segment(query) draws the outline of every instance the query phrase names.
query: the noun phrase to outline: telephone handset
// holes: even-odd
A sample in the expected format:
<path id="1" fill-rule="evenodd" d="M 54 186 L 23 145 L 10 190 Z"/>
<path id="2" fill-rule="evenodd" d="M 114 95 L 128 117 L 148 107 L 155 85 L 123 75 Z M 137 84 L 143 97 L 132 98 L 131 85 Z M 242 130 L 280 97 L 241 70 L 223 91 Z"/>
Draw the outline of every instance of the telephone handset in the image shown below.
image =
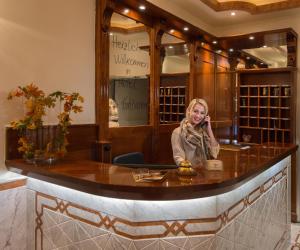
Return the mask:
<path id="1" fill-rule="evenodd" d="M 208 122 L 204 119 L 207 117 L 203 118 L 203 119 L 200 123 L 201 128 L 207 128 L 208 124 Z"/>

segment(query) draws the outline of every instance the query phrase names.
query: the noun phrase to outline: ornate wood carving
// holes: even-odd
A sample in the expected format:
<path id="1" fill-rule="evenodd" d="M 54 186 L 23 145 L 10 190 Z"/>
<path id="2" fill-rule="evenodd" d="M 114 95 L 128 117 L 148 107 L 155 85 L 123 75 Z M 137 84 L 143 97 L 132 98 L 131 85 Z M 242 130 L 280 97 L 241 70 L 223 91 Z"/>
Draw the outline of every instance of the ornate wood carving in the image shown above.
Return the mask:
<path id="1" fill-rule="evenodd" d="M 261 5 L 257 5 L 253 3 L 245 1 L 234 1 L 220 2 L 216 0 L 199 0 L 214 10 L 218 12 L 220 11 L 233 10 L 242 10 L 254 15 L 264 13 L 281 10 L 284 10 L 292 8 L 300 7 L 300 2 L 299 0 L 289 1 L 282 1 L 266 4 Z"/>

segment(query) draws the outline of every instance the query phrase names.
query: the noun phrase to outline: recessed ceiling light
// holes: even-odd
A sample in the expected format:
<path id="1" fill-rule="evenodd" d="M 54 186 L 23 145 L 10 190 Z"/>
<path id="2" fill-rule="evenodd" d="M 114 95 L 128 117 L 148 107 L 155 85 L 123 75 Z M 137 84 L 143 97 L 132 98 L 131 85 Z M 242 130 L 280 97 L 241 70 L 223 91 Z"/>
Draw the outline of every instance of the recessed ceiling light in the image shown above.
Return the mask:
<path id="1" fill-rule="evenodd" d="M 230 47 L 229 52 L 233 52 L 234 50 L 235 49 L 231 48 Z"/>
<path id="2" fill-rule="evenodd" d="M 172 29 L 168 32 L 173 33 L 174 33 L 174 31 L 176 30 Z"/>
<path id="3" fill-rule="evenodd" d="M 130 13 L 129 12 L 129 9 L 125 8 L 127 9 L 124 9 L 123 13 L 126 14 Z"/>
<path id="4" fill-rule="evenodd" d="M 184 27 L 183 29 L 184 31 L 188 31 L 190 29 L 188 27 Z"/>
<path id="5" fill-rule="evenodd" d="M 250 57 L 248 56 L 245 58 L 248 60 L 250 60 Z"/>
<path id="6" fill-rule="evenodd" d="M 172 49 L 174 47 L 172 46 L 168 46 L 169 49 Z"/>
<path id="7" fill-rule="evenodd" d="M 145 10 L 147 8 L 143 5 L 140 5 L 139 8 L 141 10 Z"/>
<path id="8" fill-rule="evenodd" d="M 217 44 L 217 41 L 215 40 L 211 43 L 216 44 Z"/>
<path id="9" fill-rule="evenodd" d="M 111 32 L 108 34 L 111 36 L 114 34 Z"/>
<path id="10" fill-rule="evenodd" d="M 201 42 L 201 46 L 204 46 L 206 44 L 203 42 Z"/>
<path id="11" fill-rule="evenodd" d="M 254 40 L 256 38 L 253 36 L 249 36 L 250 41 L 251 40 Z"/>
<path id="12" fill-rule="evenodd" d="M 263 48 L 267 48 L 267 45 L 264 45 Z"/>
<path id="13" fill-rule="evenodd" d="M 231 16 L 235 16 L 237 14 L 235 12 L 231 12 L 230 14 Z"/>

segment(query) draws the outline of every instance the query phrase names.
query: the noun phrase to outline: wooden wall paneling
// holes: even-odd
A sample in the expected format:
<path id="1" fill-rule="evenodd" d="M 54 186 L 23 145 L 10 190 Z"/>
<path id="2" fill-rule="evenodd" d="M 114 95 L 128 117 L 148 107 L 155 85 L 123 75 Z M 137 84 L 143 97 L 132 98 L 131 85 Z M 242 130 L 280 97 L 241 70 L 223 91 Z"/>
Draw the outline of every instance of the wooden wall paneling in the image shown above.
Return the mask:
<path id="1" fill-rule="evenodd" d="M 215 92 L 216 96 L 215 96 L 216 118 L 217 121 L 233 120 L 232 119 L 232 72 L 230 72 L 229 67 L 224 57 L 216 55 L 216 59 L 217 57 L 216 73 Z"/>
<path id="2" fill-rule="evenodd" d="M 209 47 L 201 47 L 196 50 L 195 61 L 194 65 L 195 69 L 195 74 L 194 98 L 202 98 L 206 100 L 209 107 L 209 113 L 212 119 L 212 124 L 217 138 L 232 138 L 233 105 L 232 93 L 233 89 L 233 72 L 230 71 L 230 65 L 227 57 L 222 55 L 215 54 Z"/>
<path id="3" fill-rule="evenodd" d="M 214 119 L 215 121 L 215 108 L 214 104 L 215 96 L 215 89 L 214 85 L 215 79 L 214 72 L 215 74 L 214 65 L 214 57 L 213 53 L 207 50 L 203 49 L 197 51 L 197 59 L 195 63 L 196 70 L 195 75 L 196 73 L 195 80 L 195 89 L 193 98 L 202 98 L 206 100 L 208 104 L 209 109 L 209 113 L 213 121 Z"/>
<path id="4" fill-rule="evenodd" d="M 152 126 L 146 125 L 148 126 L 136 126 L 126 127 L 110 128 L 110 140 L 112 144 L 112 158 L 118 155 L 126 153 L 138 151 L 144 153 L 145 161 L 151 163 L 152 161 Z"/>
<path id="5" fill-rule="evenodd" d="M 216 138 L 232 138 L 233 130 L 232 132 L 233 118 L 233 94 L 232 96 L 233 90 L 233 79 L 234 73 L 230 71 L 230 65 L 228 61 L 228 58 L 221 55 L 216 54 L 215 57 L 215 77 L 216 75 L 215 82 L 215 119 L 217 124 L 215 124 L 215 128 L 222 127 L 222 129 L 217 129 Z"/>
<path id="6" fill-rule="evenodd" d="M 69 143 L 67 146 L 68 151 L 65 158 L 70 159 L 97 159 L 98 157 L 96 149 L 96 143 L 98 135 L 98 125 L 94 124 L 81 124 L 79 125 L 71 125 L 69 128 L 69 133 L 67 137 Z M 11 128 L 6 128 L 6 150 L 5 154 L 6 160 L 22 158 L 22 154 L 18 153 L 18 140 L 19 138 L 18 131 L 14 130 Z M 42 134 L 41 139 L 42 137 L 41 147 L 45 149 L 50 138 L 53 133 L 50 129 L 54 129 L 55 131 L 56 126 L 44 126 L 42 130 L 37 133 Z"/>
<path id="7" fill-rule="evenodd" d="M 174 164 L 172 148 L 171 143 L 171 136 L 174 129 L 180 125 L 177 123 L 173 123 L 175 124 L 164 124 L 159 126 L 159 142 L 156 146 L 159 153 L 157 157 L 157 162 L 163 164 Z"/>

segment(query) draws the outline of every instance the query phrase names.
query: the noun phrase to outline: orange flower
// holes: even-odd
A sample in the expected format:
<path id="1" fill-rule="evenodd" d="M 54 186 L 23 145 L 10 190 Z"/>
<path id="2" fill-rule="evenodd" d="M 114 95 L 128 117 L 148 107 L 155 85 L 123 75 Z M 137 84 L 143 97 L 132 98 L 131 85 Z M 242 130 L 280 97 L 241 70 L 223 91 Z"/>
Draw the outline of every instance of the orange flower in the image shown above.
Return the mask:
<path id="1" fill-rule="evenodd" d="M 18 130 L 23 134 L 18 141 L 19 146 L 18 151 L 23 152 L 23 156 L 33 158 L 35 153 L 37 150 L 35 144 L 30 142 L 31 138 L 24 135 L 24 131 L 35 130 L 43 126 L 43 121 L 42 119 L 45 114 L 46 108 L 54 108 L 57 100 L 63 103 L 63 111 L 58 116 L 58 131 L 59 131 L 53 141 L 49 142 L 45 147 L 46 155 L 57 154 L 63 156 L 67 151 L 66 146 L 68 145 L 68 141 L 66 137 L 68 133 L 68 127 L 71 123 L 70 115 L 72 111 L 76 113 L 82 112 L 83 108 L 77 103 L 83 103 L 84 99 L 77 93 L 72 93 L 70 94 L 59 91 L 54 92 L 46 96 L 44 92 L 37 87 L 33 82 L 23 87 L 18 87 L 17 89 L 10 92 L 7 98 L 10 99 L 22 96 L 25 98 L 24 105 L 25 103 L 26 112 L 24 118 L 17 121 L 13 121 L 10 123 L 13 128 Z"/>
<path id="2" fill-rule="evenodd" d="M 25 87 L 26 91 L 27 92 L 34 97 L 40 97 L 44 96 L 44 92 L 42 90 L 38 90 L 40 89 L 35 85 L 33 84 L 35 83 L 31 83 Z"/>

